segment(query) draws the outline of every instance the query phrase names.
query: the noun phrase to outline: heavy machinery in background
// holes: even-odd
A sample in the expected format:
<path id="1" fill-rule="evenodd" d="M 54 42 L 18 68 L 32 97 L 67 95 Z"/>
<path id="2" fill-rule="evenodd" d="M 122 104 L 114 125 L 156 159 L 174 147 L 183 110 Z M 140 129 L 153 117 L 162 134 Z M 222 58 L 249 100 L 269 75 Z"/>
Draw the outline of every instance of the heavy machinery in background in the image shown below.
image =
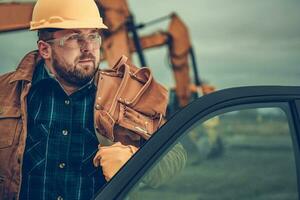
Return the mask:
<path id="1" fill-rule="evenodd" d="M 196 62 L 194 50 L 191 44 L 188 29 L 184 23 L 177 14 L 173 13 L 167 16 L 153 20 L 147 23 L 136 24 L 134 16 L 129 10 L 128 5 L 126 0 L 99 0 L 98 2 L 104 22 L 109 27 L 108 31 L 104 31 L 104 42 L 103 44 L 104 56 L 111 67 L 123 53 L 130 58 L 133 52 L 137 53 L 141 66 L 148 66 L 145 58 L 144 51 L 146 49 L 163 46 L 167 46 L 169 50 L 169 57 L 176 85 L 175 88 L 176 100 L 179 107 L 183 107 L 190 102 L 193 94 L 206 94 L 214 91 L 214 87 L 204 84 L 200 79 Z M 140 36 L 138 33 L 139 29 L 142 29 L 149 25 L 162 21 L 163 20 L 170 20 L 169 26 L 167 31 L 158 31 L 151 34 Z M 191 83 L 190 70 L 193 70 L 193 83 Z M 189 56 L 191 59 L 193 65 L 189 65 Z M 174 110 L 178 110 L 175 107 Z"/>
<path id="2" fill-rule="evenodd" d="M 176 13 L 171 14 L 151 21 L 147 23 L 136 23 L 134 16 L 130 11 L 127 0 L 95 0 L 105 23 L 110 29 L 103 31 L 102 60 L 106 60 L 109 66 L 113 66 L 121 55 L 126 55 L 131 61 L 133 53 L 137 53 L 138 58 L 141 66 L 148 66 L 144 52 L 147 49 L 164 46 L 168 46 L 170 64 L 172 69 L 175 82 L 175 87 L 170 89 L 170 100 L 167 113 L 169 117 L 197 97 L 213 92 L 215 89 L 214 87 L 204 83 L 200 78 L 195 56 L 195 52 L 192 46 L 188 28 Z M 31 19 L 31 15 L 35 2 L 26 2 L 22 3 L 0 3 L 0 32 L 12 31 L 26 29 L 29 27 L 29 23 Z M 213 154 L 217 155 L 222 153 L 223 147 L 220 137 L 213 131 L 218 124 L 215 120 L 214 122 L 207 122 L 207 132 L 206 136 L 209 141 L 209 150 L 206 155 Z M 151 34 L 139 36 L 139 30 L 145 28 L 149 25 L 159 22 L 163 20 L 170 20 L 167 31 L 157 31 Z M 193 137 L 192 135 L 191 140 L 194 145 L 204 137 Z M 187 148 L 190 148 L 190 142 L 187 142 Z M 193 77 L 189 76 L 193 73 Z"/>

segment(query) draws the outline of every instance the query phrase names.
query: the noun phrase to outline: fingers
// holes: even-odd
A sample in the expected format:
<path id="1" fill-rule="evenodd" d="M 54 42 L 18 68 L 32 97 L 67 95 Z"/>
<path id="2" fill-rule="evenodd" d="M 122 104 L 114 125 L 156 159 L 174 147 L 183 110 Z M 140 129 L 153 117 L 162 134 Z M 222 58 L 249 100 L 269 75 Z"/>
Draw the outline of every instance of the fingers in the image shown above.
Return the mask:
<path id="1" fill-rule="evenodd" d="M 100 164 L 100 160 L 101 158 L 99 154 L 99 150 L 96 155 L 93 159 L 93 163 L 95 167 L 98 167 Z"/>
<path id="2" fill-rule="evenodd" d="M 138 148 L 131 145 L 122 145 L 119 141 L 111 146 L 100 147 L 93 160 L 93 163 L 95 167 L 101 166 L 102 168 L 103 174 L 105 178 L 107 181 L 111 179 L 120 169 L 132 156 L 138 149 Z"/>
<path id="3" fill-rule="evenodd" d="M 94 158 L 93 159 L 93 163 L 95 167 L 101 166 L 100 165 L 101 155 L 101 150 L 100 147 Z M 103 146 L 102 148 L 104 148 Z"/>

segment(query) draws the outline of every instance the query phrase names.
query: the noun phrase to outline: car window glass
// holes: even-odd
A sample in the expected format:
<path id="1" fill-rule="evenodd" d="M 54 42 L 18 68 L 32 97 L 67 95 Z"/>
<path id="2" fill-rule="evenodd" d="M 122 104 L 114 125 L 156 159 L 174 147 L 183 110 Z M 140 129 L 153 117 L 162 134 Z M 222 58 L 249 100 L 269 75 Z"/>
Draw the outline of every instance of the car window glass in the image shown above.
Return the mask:
<path id="1" fill-rule="evenodd" d="M 228 112 L 213 117 L 202 123 L 198 123 L 191 129 L 186 132 L 179 142 L 184 148 L 187 154 L 187 159 L 185 167 L 177 174 L 162 181 L 158 180 L 158 185 L 147 184 L 150 175 L 156 179 L 163 178 L 155 175 L 157 169 L 164 156 L 149 170 L 131 190 L 127 196 L 129 200 L 139 199 L 148 200 L 152 199 L 193 200 L 215 200 L 220 199 L 227 200 L 254 199 L 258 200 L 273 199 L 292 200 L 298 198 L 296 168 L 295 164 L 291 132 L 289 126 L 288 118 L 285 113 L 281 108 L 257 108 Z M 175 143 L 172 148 L 179 144 Z"/>

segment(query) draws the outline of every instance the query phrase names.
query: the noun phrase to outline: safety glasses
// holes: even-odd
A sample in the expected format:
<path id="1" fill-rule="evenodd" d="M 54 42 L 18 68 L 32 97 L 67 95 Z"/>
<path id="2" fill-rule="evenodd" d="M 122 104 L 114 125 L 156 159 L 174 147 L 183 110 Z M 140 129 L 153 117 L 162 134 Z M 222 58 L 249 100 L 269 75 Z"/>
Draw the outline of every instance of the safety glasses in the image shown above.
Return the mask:
<path id="1" fill-rule="evenodd" d="M 101 43 L 102 43 L 101 36 L 97 33 L 81 34 L 77 33 L 74 33 L 67 35 L 60 38 L 51 39 L 46 41 L 48 43 L 58 43 L 59 46 L 71 49 L 75 49 L 92 48 L 93 50 L 96 49 L 100 49 Z"/>

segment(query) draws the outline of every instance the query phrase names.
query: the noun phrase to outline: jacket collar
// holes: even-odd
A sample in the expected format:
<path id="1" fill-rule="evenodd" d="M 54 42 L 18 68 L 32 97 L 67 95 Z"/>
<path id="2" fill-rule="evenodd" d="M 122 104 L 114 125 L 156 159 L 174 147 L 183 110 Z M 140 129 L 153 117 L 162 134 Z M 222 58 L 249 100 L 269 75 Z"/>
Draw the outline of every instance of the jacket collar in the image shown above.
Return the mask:
<path id="1" fill-rule="evenodd" d="M 24 57 L 21 61 L 16 70 L 13 77 L 11 78 L 10 83 L 12 83 L 16 81 L 26 81 L 31 82 L 33 75 L 33 73 L 35 68 L 42 59 L 37 50 L 30 52 L 26 55 Z"/>

